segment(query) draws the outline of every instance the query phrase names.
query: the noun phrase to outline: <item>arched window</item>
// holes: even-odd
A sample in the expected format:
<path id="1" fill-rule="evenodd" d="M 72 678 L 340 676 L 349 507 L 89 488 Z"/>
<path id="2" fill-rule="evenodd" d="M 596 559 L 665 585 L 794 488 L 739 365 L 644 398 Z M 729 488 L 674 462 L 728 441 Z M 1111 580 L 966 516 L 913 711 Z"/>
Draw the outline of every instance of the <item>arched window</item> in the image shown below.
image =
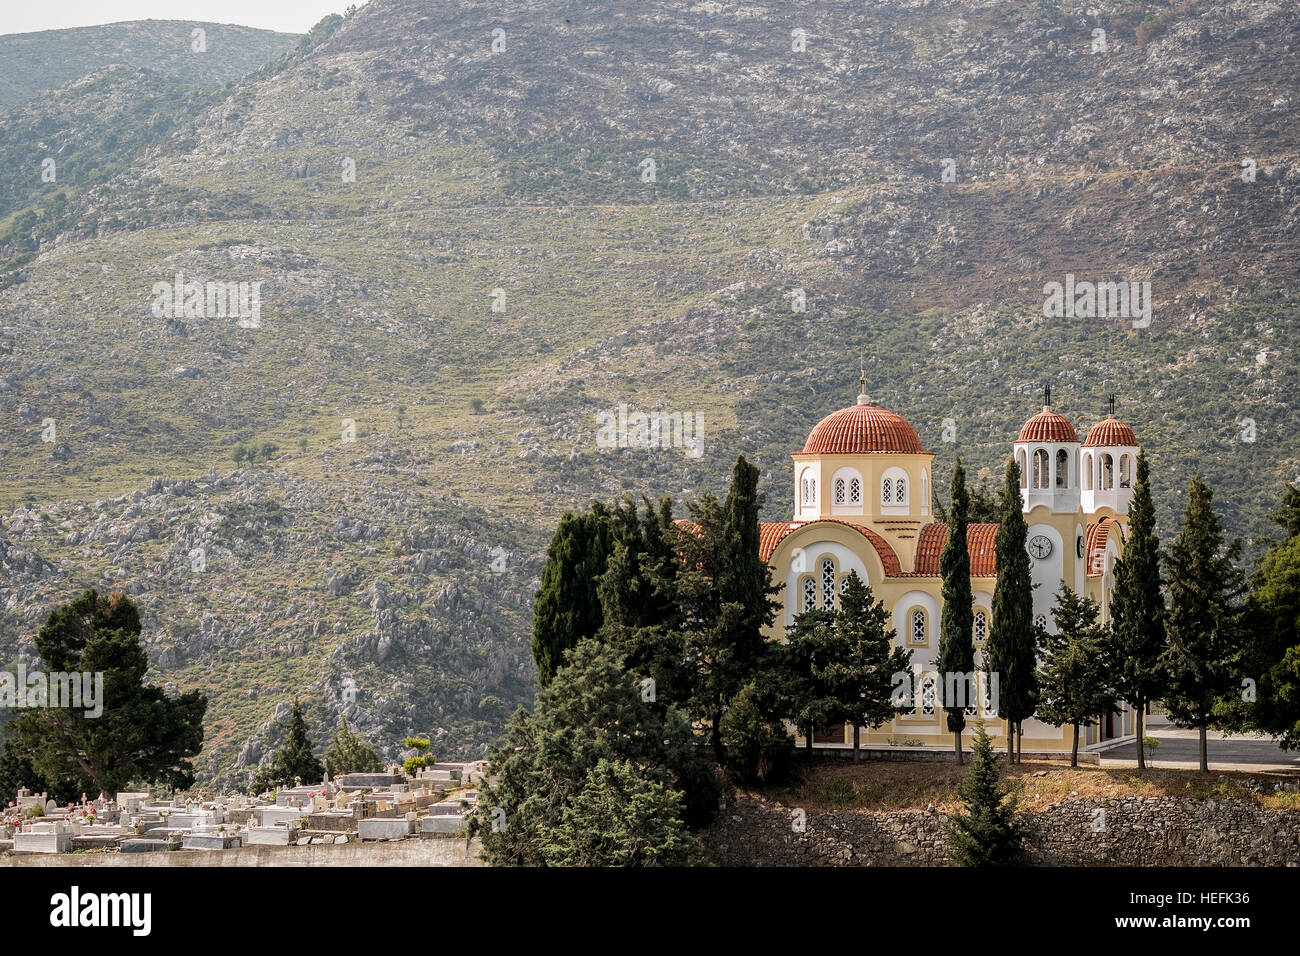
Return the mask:
<path id="1" fill-rule="evenodd" d="M 922 469 L 921 477 L 920 506 L 920 510 L 922 514 L 928 513 L 930 498 L 928 483 L 928 476 L 926 471 Z"/>
<path id="2" fill-rule="evenodd" d="M 926 625 L 926 616 L 924 610 L 918 608 L 913 610 L 911 617 L 911 625 L 910 634 L 912 643 L 917 644 L 922 644 L 926 643 L 927 636 Z"/>
<path id="3" fill-rule="evenodd" d="M 1083 482 L 1084 490 L 1089 491 L 1093 491 L 1093 457 L 1090 452 L 1083 457 Z"/>
<path id="4" fill-rule="evenodd" d="M 906 481 L 902 477 L 895 480 L 895 502 L 902 504 L 907 502 Z"/>
<path id="5" fill-rule="evenodd" d="M 985 641 L 987 637 L 987 617 L 985 611 L 977 608 L 974 614 L 973 639 L 975 643 L 981 643 Z"/>
<path id="6" fill-rule="evenodd" d="M 845 593 L 847 589 L 849 581 L 849 575 L 843 575 L 839 581 L 839 592 L 841 595 Z"/>
<path id="7" fill-rule="evenodd" d="M 1068 452 L 1064 449 L 1059 449 L 1056 456 L 1056 465 L 1055 486 L 1058 488 L 1068 488 L 1069 460 Z"/>
<path id="8" fill-rule="evenodd" d="M 1041 629 L 1046 629 L 1047 625 L 1047 620 L 1046 616 L 1041 614 L 1036 616 L 1035 621 L 1036 626 Z"/>
<path id="9" fill-rule="evenodd" d="M 802 505 L 811 506 L 816 503 L 816 479 L 809 471 L 804 473 L 801 485 L 801 499 Z"/>
<path id="10" fill-rule="evenodd" d="M 1016 456 L 1020 479 L 1020 488 L 1025 490 L 1028 486 L 1029 475 L 1025 455 L 1025 451 L 1022 449 L 1017 451 Z"/>
<path id="11" fill-rule="evenodd" d="M 850 482 L 849 501 L 853 504 L 861 504 L 861 480 L 855 476 Z"/>
<path id="12" fill-rule="evenodd" d="M 1120 488 L 1126 489 L 1131 487 L 1130 455 L 1125 454 L 1120 457 Z"/>
<path id="13" fill-rule="evenodd" d="M 1101 463 L 1101 490 L 1113 490 L 1114 486 L 1114 475 L 1113 460 L 1111 454 L 1102 454 L 1100 459 Z"/>
<path id="14" fill-rule="evenodd" d="M 892 503 L 893 483 L 889 478 L 882 479 L 881 496 L 882 504 L 888 504 Z"/>
<path id="15" fill-rule="evenodd" d="M 921 712 L 923 716 L 934 716 L 935 712 L 936 681 L 934 675 L 927 675 L 923 677 L 921 697 Z"/>
<path id="16" fill-rule="evenodd" d="M 992 694 L 992 679 L 990 674 L 982 671 L 979 675 L 979 680 L 983 705 L 983 717 L 991 719 L 997 717 L 996 710 L 993 705 Z"/>
<path id="17" fill-rule="evenodd" d="M 1033 457 L 1033 489 L 1046 489 L 1050 487 L 1050 462 L 1048 454 L 1045 449 L 1040 448 L 1035 451 Z"/>
<path id="18" fill-rule="evenodd" d="M 806 612 L 816 609 L 816 585 L 814 579 L 810 576 L 803 576 L 801 584 L 801 611 Z"/>
<path id="19" fill-rule="evenodd" d="M 834 483 L 834 493 L 833 500 L 835 504 L 840 505 L 846 503 L 847 491 L 846 481 L 842 478 L 837 478 Z"/>
<path id="20" fill-rule="evenodd" d="M 822 559 L 820 570 L 821 574 L 822 606 L 826 610 L 834 610 L 836 593 L 835 586 L 835 565 L 833 560 L 829 558 Z"/>

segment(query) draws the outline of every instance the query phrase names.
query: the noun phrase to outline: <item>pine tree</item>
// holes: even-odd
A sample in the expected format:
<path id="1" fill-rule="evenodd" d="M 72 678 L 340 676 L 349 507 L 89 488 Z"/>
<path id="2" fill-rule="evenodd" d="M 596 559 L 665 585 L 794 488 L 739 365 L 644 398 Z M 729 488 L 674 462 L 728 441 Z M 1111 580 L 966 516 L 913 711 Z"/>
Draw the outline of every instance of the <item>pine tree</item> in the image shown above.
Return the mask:
<path id="1" fill-rule="evenodd" d="M 743 687 L 733 698 L 723 719 L 723 739 L 727 761 L 726 766 L 733 779 L 746 784 L 773 784 L 783 780 L 791 769 L 794 744 L 782 718 L 785 711 L 777 681 L 769 674 Z"/>
<path id="2" fill-rule="evenodd" d="M 300 701 L 294 698 L 283 744 L 273 755 L 269 763 L 259 768 L 254 777 L 252 788 L 255 792 L 261 792 L 277 787 L 316 783 L 324 777 L 325 769 L 314 754 L 308 734 L 308 728 Z"/>
<path id="3" fill-rule="evenodd" d="M 1184 522 L 1167 558 L 1170 599 L 1164 666 L 1169 680 L 1163 700 L 1176 726 L 1198 728 L 1200 739 L 1200 770 L 1208 773 L 1207 730 L 1217 722 L 1216 711 L 1235 683 L 1234 667 L 1242 642 L 1242 609 L 1239 603 L 1245 589 L 1244 575 L 1236 565 L 1240 550 L 1239 541 L 1226 549 L 1219 520 L 1212 507 L 1212 492 L 1199 474 L 1189 484 Z"/>
<path id="4" fill-rule="evenodd" d="M 194 784 L 192 759 L 202 748 L 207 697 L 195 690 L 169 698 L 160 686 L 144 683 L 149 664 L 140 637 L 142 629 L 137 605 L 118 591 L 105 595 L 89 589 L 72 601 L 53 609 L 34 640 L 46 672 L 102 674 L 97 714 L 87 708 L 59 707 L 24 709 L 6 725 L 6 748 L 19 753 L 39 778 L 61 793 L 113 793 L 136 781 L 156 782 L 180 790 Z"/>
<path id="5" fill-rule="evenodd" d="M 590 828 L 595 807 L 608 798 L 589 790 L 608 791 L 614 781 L 593 781 L 591 774 L 602 762 L 624 763 L 645 781 L 681 795 L 672 815 L 659 818 L 661 848 L 689 839 L 683 827 L 703 825 L 716 813 L 719 791 L 710 769 L 701 757 L 687 716 L 676 707 L 663 708 L 644 700 L 638 678 L 627 671 L 615 650 L 588 638 L 573 647 L 551 683 L 539 692 L 533 715 L 521 708 L 509 721 L 504 741 L 491 754 L 492 782 L 480 789 L 478 805 L 469 825 L 472 833 L 481 835 L 486 858 L 494 865 L 547 865 L 584 852 L 589 865 L 621 865 L 634 860 L 619 853 L 628 840 L 617 841 L 603 851 L 589 840 L 592 835 L 574 832 L 564 824 L 566 810 L 578 808 L 568 823 L 581 828 Z M 662 811 L 666 806 L 656 788 L 620 788 L 634 802 L 653 793 L 650 803 Z M 612 825 L 618 833 L 646 832 L 625 819 Z M 651 821 L 633 811 L 631 820 Z M 635 862 L 650 858 L 643 853 Z"/>
<path id="6" fill-rule="evenodd" d="M 1001 785 L 996 760 L 982 719 L 976 726 L 972 761 L 967 775 L 958 787 L 958 793 L 966 808 L 966 813 L 952 816 L 946 828 L 953 861 L 959 866 L 1010 866 L 1022 863 L 1022 838 L 1015 816 L 1015 799 Z"/>
<path id="7" fill-rule="evenodd" d="M 1013 458 L 1008 465 L 1002 493 L 999 525 L 995 541 L 997 575 L 986 654 L 990 675 L 996 675 L 998 682 L 998 713 L 1007 723 L 1008 760 L 1019 761 L 1018 753 L 1013 752 L 1022 722 L 1034 714 L 1037 695 L 1037 677 L 1036 640 L 1033 620 L 1032 585 L 1028 553 L 1026 548 L 1027 532 L 1020 495 L 1020 471 Z"/>
<path id="8" fill-rule="evenodd" d="M 1250 636 L 1245 672 L 1259 675 L 1256 699 L 1251 701 L 1241 728 L 1258 730 L 1279 738 L 1284 749 L 1300 749 L 1300 489 L 1288 485 L 1280 509 L 1270 517 L 1288 531 L 1285 541 L 1272 543 L 1263 557 L 1248 604 L 1250 625 L 1247 631 Z"/>
<path id="9" fill-rule="evenodd" d="M 947 524 L 947 539 L 940 557 L 940 569 L 943 607 L 941 615 L 939 652 L 936 666 L 940 676 L 942 701 L 948 730 L 953 733 L 955 758 L 959 765 L 963 762 L 961 736 L 966 724 L 964 707 L 979 696 L 974 679 L 973 615 L 969 552 L 967 545 L 967 521 L 969 502 L 964 470 L 958 456 L 953 473 Z"/>
<path id="10" fill-rule="evenodd" d="M 384 763 L 371 744 L 358 734 L 350 730 L 345 717 L 340 717 L 340 724 L 331 743 L 324 756 L 325 770 L 331 778 L 348 773 L 372 773 L 382 771 Z"/>
<path id="11" fill-rule="evenodd" d="M 602 502 L 594 502 L 590 512 L 582 514 L 566 513 L 561 519 L 547 551 L 547 557 L 535 603 L 532 647 L 541 685 L 546 687 L 568 652 L 579 640 L 597 635 L 603 621 L 602 607 L 598 596 L 598 580 L 605 573 L 611 546 L 611 522 L 609 510 Z"/>
<path id="12" fill-rule="evenodd" d="M 1041 719 L 1058 726 L 1073 725 L 1071 767 L 1078 766 L 1079 727 L 1093 725 L 1102 714 L 1114 709 L 1115 697 L 1110 676 L 1114 670 L 1106 646 L 1104 629 L 1099 623 L 1100 606 L 1090 598 L 1079 595 L 1068 586 L 1064 586 L 1052 613 L 1056 624 L 1056 633 L 1043 632 L 1043 659 L 1039 669 L 1040 699 L 1037 712 Z"/>
<path id="13" fill-rule="evenodd" d="M 834 696 L 840 705 L 839 715 L 853 727 L 853 760 L 860 760 L 860 731 L 863 726 L 874 728 L 896 717 L 897 710 L 892 700 L 894 675 L 908 672 L 912 651 L 895 646 L 896 633 L 889 623 L 890 614 L 882 601 L 875 600 L 869 587 L 852 571 L 840 596 L 840 606 L 833 620 L 833 629 L 838 640 L 835 654 L 824 669 Z"/>
<path id="14" fill-rule="evenodd" d="M 811 757 L 814 732 L 820 725 L 845 721 L 843 702 L 837 694 L 832 664 L 844 653 L 843 641 L 835 626 L 836 613 L 830 610 L 816 609 L 799 614 L 787 632 L 787 640 L 782 647 L 781 684 L 787 714 L 805 740 L 806 751 Z"/>
<path id="15" fill-rule="evenodd" d="M 1148 464 L 1144 452 L 1138 451 L 1136 480 L 1129 512 L 1129 528 L 1122 559 L 1115 564 L 1115 582 L 1110 605 L 1109 652 L 1114 664 L 1113 676 L 1117 691 L 1135 710 L 1137 741 L 1144 739 L 1144 719 L 1146 706 L 1163 691 L 1164 674 L 1158 665 L 1166 648 L 1165 621 L 1167 613 L 1161 588 L 1160 548 L 1155 529 L 1155 512 L 1150 489 Z M 1138 770 L 1145 769 L 1144 748 L 1138 746 Z"/>

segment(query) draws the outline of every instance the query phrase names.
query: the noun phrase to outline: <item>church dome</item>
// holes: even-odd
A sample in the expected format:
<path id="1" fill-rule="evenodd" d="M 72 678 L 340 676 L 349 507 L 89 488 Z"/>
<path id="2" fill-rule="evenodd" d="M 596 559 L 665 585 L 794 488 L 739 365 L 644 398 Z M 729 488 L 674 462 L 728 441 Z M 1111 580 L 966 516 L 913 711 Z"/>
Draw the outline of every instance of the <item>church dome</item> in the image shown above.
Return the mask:
<path id="1" fill-rule="evenodd" d="M 1049 442 L 1066 443 L 1079 441 L 1077 432 L 1068 419 L 1052 410 L 1050 405 L 1045 405 L 1043 411 L 1029 419 L 1022 428 L 1016 442 Z"/>
<path id="2" fill-rule="evenodd" d="M 1138 442 L 1132 428 L 1126 424 L 1111 417 L 1107 417 L 1093 425 L 1089 430 L 1083 446 L 1137 446 Z"/>
<path id="3" fill-rule="evenodd" d="M 859 395 L 857 404 L 837 411 L 822 419 L 811 431 L 802 452 L 821 454 L 926 454 L 915 430 L 905 419 L 895 413 L 873 403 L 864 395 Z"/>

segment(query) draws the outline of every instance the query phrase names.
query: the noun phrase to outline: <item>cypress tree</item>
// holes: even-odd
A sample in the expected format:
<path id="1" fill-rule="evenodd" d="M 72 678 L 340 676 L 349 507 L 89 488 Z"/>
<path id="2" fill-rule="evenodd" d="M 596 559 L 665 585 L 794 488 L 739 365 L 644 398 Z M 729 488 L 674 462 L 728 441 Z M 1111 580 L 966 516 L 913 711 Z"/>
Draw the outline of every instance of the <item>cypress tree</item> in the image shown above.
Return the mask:
<path id="1" fill-rule="evenodd" d="M 1242 610 L 1238 602 L 1245 589 L 1244 576 L 1235 563 L 1240 551 L 1239 542 L 1226 549 L 1219 520 L 1212 507 L 1212 492 L 1199 474 L 1189 484 L 1184 522 L 1168 556 L 1170 603 L 1167 629 L 1168 645 L 1163 659 L 1169 682 L 1163 699 L 1176 726 L 1195 728 L 1200 732 L 1200 771 L 1208 772 L 1207 729 L 1216 723 L 1216 710 L 1234 683 L 1233 667 L 1241 641 Z"/>
<path id="2" fill-rule="evenodd" d="M 1146 769 L 1143 746 L 1145 709 L 1151 701 L 1158 698 L 1163 688 L 1164 676 L 1159 664 L 1166 647 L 1165 622 L 1167 613 L 1161 587 L 1160 548 L 1155 529 L 1155 511 L 1150 490 L 1148 462 L 1143 451 L 1138 452 L 1134 491 L 1129 511 L 1128 536 L 1121 559 L 1115 565 L 1115 582 L 1110 605 L 1109 651 L 1114 664 L 1113 677 L 1118 694 L 1134 708 L 1138 746 L 1138 770 Z"/>
<path id="3" fill-rule="evenodd" d="M 1019 468 L 1014 458 L 1008 464 L 1001 499 L 1000 519 L 995 541 L 997 574 L 986 654 L 990 676 L 996 675 L 998 680 L 998 713 L 1007 723 L 1007 741 L 1009 758 L 1019 762 L 1018 754 L 1013 755 L 1013 747 L 1023 721 L 1033 715 L 1037 697 L 1036 649 L 1029 556 L 1026 548 L 1027 528 L 1022 509 Z"/>
<path id="4" fill-rule="evenodd" d="M 977 723 L 973 749 L 973 758 L 967 776 L 958 787 L 958 793 L 966 807 L 966 813 L 953 816 L 946 828 L 953 861 L 959 866 L 1009 866 L 1022 862 L 1021 834 L 1014 815 L 1015 799 L 1001 785 L 996 760 L 982 719 Z"/>
<path id="5" fill-rule="evenodd" d="M 953 473 L 947 524 L 947 540 L 940 558 L 942 608 L 937 666 L 940 675 L 942 700 L 948 730 L 953 733 L 955 756 L 958 765 L 963 762 L 961 736 L 966 724 L 964 707 L 979 696 L 974 680 L 973 612 L 967 532 L 969 500 L 964 471 L 958 456 Z"/>
<path id="6" fill-rule="evenodd" d="M 300 701 L 296 697 L 292 704 L 284 742 L 272 757 L 270 763 L 258 769 L 254 777 L 252 788 L 260 792 L 274 787 L 295 785 L 295 780 L 308 784 L 321 781 L 326 769 L 314 755 L 308 733 L 308 728 Z"/>
<path id="7" fill-rule="evenodd" d="M 692 670 L 689 679 L 693 692 L 692 717 L 710 726 L 710 739 L 718 763 L 726 762 L 721 733 L 722 719 L 729 700 L 758 675 L 762 662 L 770 652 L 761 630 L 774 620 L 777 606 L 772 596 L 779 590 L 770 580 L 770 569 L 760 557 L 758 515 L 761 499 L 757 492 L 759 469 L 738 457 L 725 505 L 708 493 L 689 507 L 695 530 L 677 535 L 684 561 L 678 576 L 679 607 L 684 629 L 684 659 Z"/>
<path id="8" fill-rule="evenodd" d="M 1044 633 L 1044 656 L 1039 671 L 1041 696 L 1037 712 L 1041 718 L 1058 726 L 1069 724 L 1073 727 L 1071 767 L 1078 766 L 1079 727 L 1089 726 L 1114 707 L 1115 700 L 1111 678 L 1114 669 L 1105 646 L 1105 632 L 1098 622 L 1100 607 L 1093 599 L 1077 594 L 1068 586 L 1064 586 L 1053 614 L 1057 629 L 1055 634 Z"/>
<path id="9" fill-rule="evenodd" d="M 624 656 L 629 671 L 653 680 L 655 696 L 660 702 L 687 706 L 692 692 L 686 664 L 676 579 L 682 564 L 671 514 L 671 500 L 665 497 L 655 506 L 644 498 L 644 513 L 640 517 L 630 499 L 613 511 L 613 547 L 597 589 L 604 617 L 599 638 Z"/>
<path id="10" fill-rule="evenodd" d="M 602 502 L 594 502 L 591 511 L 580 515 L 569 512 L 562 516 L 548 549 L 539 589 L 536 594 L 532 647 L 541 685 L 546 686 L 563 663 L 568 650 L 580 640 L 597 634 L 603 622 L 603 615 L 598 593 L 598 581 L 606 571 L 611 545 L 611 518 L 609 510 Z"/>

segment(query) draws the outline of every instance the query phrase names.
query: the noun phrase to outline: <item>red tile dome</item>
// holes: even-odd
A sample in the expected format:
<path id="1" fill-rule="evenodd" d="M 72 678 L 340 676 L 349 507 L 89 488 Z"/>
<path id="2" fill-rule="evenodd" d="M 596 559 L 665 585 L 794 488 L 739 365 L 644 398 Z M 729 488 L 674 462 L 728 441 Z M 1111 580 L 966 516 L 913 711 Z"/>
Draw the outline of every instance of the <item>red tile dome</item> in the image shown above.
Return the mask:
<path id="1" fill-rule="evenodd" d="M 1083 446 L 1137 446 L 1138 442 L 1132 428 L 1126 424 L 1117 420 L 1110 416 L 1094 424 L 1089 430 Z"/>
<path id="2" fill-rule="evenodd" d="M 1051 442 L 1079 442 L 1077 432 L 1067 418 L 1052 411 L 1050 406 L 1044 406 L 1043 411 L 1029 419 L 1022 428 L 1017 439 L 1018 442 L 1036 441 Z"/>
<path id="3" fill-rule="evenodd" d="M 861 395 L 858 403 L 828 415 L 814 426 L 801 453 L 838 454 L 890 453 L 895 454 L 925 454 L 921 441 L 912 426 L 902 417 L 869 401 Z"/>

